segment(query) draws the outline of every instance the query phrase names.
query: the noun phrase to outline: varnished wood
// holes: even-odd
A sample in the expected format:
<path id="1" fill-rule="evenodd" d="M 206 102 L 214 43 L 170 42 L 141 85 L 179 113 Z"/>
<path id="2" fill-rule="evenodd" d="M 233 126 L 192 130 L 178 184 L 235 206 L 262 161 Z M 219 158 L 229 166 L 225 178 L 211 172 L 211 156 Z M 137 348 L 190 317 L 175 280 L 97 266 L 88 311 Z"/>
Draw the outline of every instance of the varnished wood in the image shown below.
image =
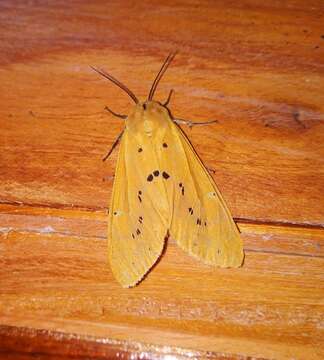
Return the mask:
<path id="1" fill-rule="evenodd" d="M 167 344 L 178 348 L 272 358 L 280 357 L 287 358 L 292 354 L 301 358 L 306 353 L 315 358 L 320 358 L 320 347 L 322 332 L 318 327 L 323 315 L 323 255 L 315 249 L 323 247 L 324 233 L 318 229 L 303 229 L 293 227 L 241 224 L 240 228 L 245 242 L 246 256 L 244 267 L 240 269 L 215 269 L 204 265 L 186 255 L 171 241 L 163 258 L 142 284 L 136 288 L 126 291 L 116 283 L 106 265 L 105 217 L 103 213 L 81 213 L 76 217 L 72 210 L 50 210 L 46 211 L 47 230 L 41 229 L 43 209 L 25 207 L 3 206 L 0 219 L 7 229 L 1 237 L 2 251 L 0 273 L 2 288 L 0 300 L 0 323 L 33 328 L 58 329 L 66 333 L 73 332 L 101 337 L 106 336 L 129 341 L 134 340 L 161 346 Z M 29 230 L 22 228 L 26 221 L 31 224 Z"/>
<path id="2" fill-rule="evenodd" d="M 0 9 L 0 235 L 0 357 L 11 359 L 32 359 L 35 353 L 45 359 L 83 357 L 96 359 L 117 356 L 151 358 L 168 355 L 178 358 L 237 358 L 323 359 L 324 284 L 323 280 L 324 216 L 323 196 L 324 180 L 324 94 L 324 30 L 324 6 L 320 0 L 263 3 L 253 0 L 225 2 L 180 1 L 102 2 L 77 0 L 72 3 L 59 1 L 49 3 L 1 1 Z M 123 127 L 123 121 L 107 113 L 105 106 L 126 115 L 132 106 L 131 100 L 119 89 L 97 75 L 88 65 L 102 68 L 127 85 L 141 101 L 146 98 L 155 76 L 167 54 L 178 49 L 178 54 L 159 85 L 154 98 L 164 102 L 171 88 L 175 90 L 169 106 L 175 116 L 196 121 L 219 120 L 210 126 L 184 129 L 221 190 L 241 230 L 246 254 L 244 267 L 232 270 L 210 268 L 188 257 L 170 241 L 165 255 L 141 285 L 133 289 L 121 289 L 113 279 L 106 260 L 107 205 L 110 198 L 116 151 L 105 164 L 101 160 Z"/>
<path id="3" fill-rule="evenodd" d="M 32 27 L 25 27 L 25 36 L 33 34 L 31 39 L 46 38 L 45 43 L 31 40 L 30 47 L 16 34 L 14 42 L 10 36 L 2 38 L 2 70 L 0 88 L 2 104 L 0 114 L 2 120 L 1 189 L 2 198 L 11 201 L 23 200 L 30 203 L 73 205 L 106 208 L 111 188 L 110 184 L 102 184 L 102 178 L 113 173 L 114 159 L 108 164 L 101 164 L 100 160 L 123 127 L 122 122 L 107 115 L 103 109 L 107 105 L 117 112 L 128 113 L 131 103 L 121 90 L 100 77 L 89 68 L 89 64 L 104 67 L 125 83 L 142 99 L 146 97 L 152 81 L 163 60 L 170 49 L 179 48 L 179 53 L 160 84 L 156 97 L 164 99 L 171 87 L 177 92 L 170 107 L 176 116 L 193 119 L 218 119 L 220 123 L 205 128 L 193 129 L 188 135 L 207 166 L 216 169 L 214 176 L 235 216 L 270 221 L 274 219 L 288 222 L 321 224 L 323 220 L 322 192 L 323 184 L 323 103 L 323 71 L 321 65 L 324 53 L 324 45 L 320 2 L 315 2 L 303 11 L 303 1 L 263 7 L 249 2 L 224 7 L 220 4 L 184 8 L 172 1 L 172 13 L 178 9 L 182 20 L 175 21 L 171 14 L 157 21 L 156 5 L 145 6 L 145 2 L 131 9 L 126 5 L 110 4 L 108 14 L 99 4 L 87 5 L 81 2 L 79 6 L 68 7 L 63 1 L 51 6 L 31 6 L 17 10 L 13 4 L 2 5 L 2 17 L 7 19 L 9 29 L 16 30 L 19 19 L 28 21 Z M 73 31 L 68 22 L 61 22 L 57 16 L 73 12 L 76 41 L 66 39 L 66 33 Z M 137 21 L 124 22 L 135 10 L 137 15 L 146 14 L 139 27 Z M 79 31 L 84 27 L 98 30 L 93 33 Z M 156 47 L 162 30 L 165 40 Z M 47 16 L 38 16 L 38 11 L 45 11 Z M 8 186 L 8 172 L 13 180 Z M 57 31 L 45 31 L 53 26 Z M 162 8 L 170 9 L 171 3 Z M 88 15 L 86 24 L 83 15 Z"/>

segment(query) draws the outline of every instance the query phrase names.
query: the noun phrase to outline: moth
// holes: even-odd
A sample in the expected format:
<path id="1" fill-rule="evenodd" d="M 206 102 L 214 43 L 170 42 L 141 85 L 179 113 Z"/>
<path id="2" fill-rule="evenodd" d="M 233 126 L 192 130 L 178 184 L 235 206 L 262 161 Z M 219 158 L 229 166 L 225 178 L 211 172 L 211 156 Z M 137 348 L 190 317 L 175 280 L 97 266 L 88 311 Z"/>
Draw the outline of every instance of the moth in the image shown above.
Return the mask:
<path id="1" fill-rule="evenodd" d="M 167 57 L 155 79 L 146 100 L 142 102 L 123 84 L 105 71 L 93 68 L 97 72 L 124 90 L 135 103 L 129 115 L 120 115 L 107 108 L 112 114 L 124 119 L 126 125 L 104 160 L 110 155 L 114 147 L 120 142 L 109 215 L 108 236 L 108 257 L 114 277 L 124 287 L 133 287 L 139 283 L 161 256 L 167 240 L 170 236 L 186 252 L 207 264 L 223 267 L 238 267 L 242 265 L 244 256 L 242 240 L 228 208 L 212 178 L 179 125 L 186 121 L 173 118 L 167 106 L 173 90 L 164 104 L 153 99 L 157 86 L 176 53 L 172 53 Z M 191 126 L 197 124 L 188 122 Z"/>

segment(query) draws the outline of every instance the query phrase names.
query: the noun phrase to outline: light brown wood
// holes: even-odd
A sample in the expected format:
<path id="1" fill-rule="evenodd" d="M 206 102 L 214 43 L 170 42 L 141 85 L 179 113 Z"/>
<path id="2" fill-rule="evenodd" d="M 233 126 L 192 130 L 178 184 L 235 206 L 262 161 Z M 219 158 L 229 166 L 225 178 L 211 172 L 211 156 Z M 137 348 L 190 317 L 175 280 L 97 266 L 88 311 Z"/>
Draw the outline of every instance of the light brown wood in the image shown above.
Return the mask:
<path id="1" fill-rule="evenodd" d="M 106 243 L 104 233 L 106 222 L 102 213 L 85 212 L 76 218 L 71 210 L 47 210 L 47 230 L 42 229 L 32 219 L 39 220 L 43 210 L 29 207 L 16 207 L 12 206 L 3 206 L 0 219 L 6 228 L 1 238 L 1 258 L 0 275 L 2 287 L 0 299 L 0 320 L 3 324 L 34 328 L 55 329 L 61 331 L 132 341 L 140 341 L 161 346 L 166 344 L 198 351 L 212 351 L 216 353 L 243 354 L 247 356 L 274 358 L 302 357 L 305 353 L 314 358 L 319 358 L 323 355 L 320 349 L 322 333 L 320 328 L 323 315 L 323 256 L 315 250 L 323 246 L 324 234 L 322 230 L 312 229 L 306 230 L 294 227 L 241 224 L 240 228 L 245 242 L 246 256 L 244 267 L 240 269 L 216 269 L 203 265 L 185 254 L 171 241 L 164 256 L 156 267 L 138 287 L 128 290 L 122 289 L 115 281 L 106 265 Z M 27 216 L 31 230 L 23 229 L 21 221 L 25 224 Z M 98 233 L 96 237 L 90 236 L 91 231 Z M 56 228 L 59 218 L 61 228 Z"/>
<path id="2" fill-rule="evenodd" d="M 324 67 L 324 7 L 322 1 L 275 1 L 264 4 L 254 0 L 224 2 L 191 1 L 89 2 L 78 0 L 73 2 L 29 3 L 2 1 L 0 5 L 0 269 L 0 354 L 12 359 L 30 359 L 35 352 L 47 359 L 55 358 L 127 356 L 152 358 L 167 355 L 177 358 L 237 358 L 323 359 L 324 297 L 324 208 L 323 199 L 324 177 Z M 142 283 L 134 289 L 123 289 L 113 280 L 106 258 L 107 209 L 111 193 L 116 153 L 104 164 L 101 160 L 123 127 L 123 122 L 103 111 L 106 104 L 119 113 L 128 113 L 132 105 L 123 92 L 91 70 L 89 65 L 102 67 L 129 86 L 140 99 L 146 98 L 154 77 L 166 55 L 175 48 L 180 51 L 159 86 L 155 99 L 164 101 L 172 87 L 176 92 L 169 106 L 175 116 L 196 120 L 218 119 L 218 124 L 184 130 L 217 183 L 242 232 L 246 254 L 244 267 L 232 270 L 210 268 L 188 257 L 171 240 L 162 259 Z"/>
<path id="3" fill-rule="evenodd" d="M 190 12 L 171 26 L 172 15 L 165 18 L 167 26 L 148 18 L 142 30 L 132 23 L 126 25 L 123 21 L 128 10 L 126 5 L 117 12 L 110 8 L 106 19 L 102 18 L 101 42 L 93 35 L 87 48 L 82 42 L 83 51 L 64 46 L 63 33 L 70 25 L 60 22 L 62 29 L 53 36 L 49 31 L 46 36 L 64 49 L 60 51 L 37 44 L 25 50 L 28 54 L 23 64 L 17 54 L 22 44 L 18 39 L 2 61 L 0 92 L 5 106 L 1 106 L 2 132 L 1 195 L 7 201 L 23 201 L 29 203 L 75 205 L 85 207 L 107 207 L 112 182 L 103 182 L 102 178 L 113 175 L 114 159 L 106 164 L 100 161 L 123 127 L 122 121 L 115 119 L 103 110 L 107 104 L 117 111 L 127 113 L 131 105 L 127 97 L 118 89 L 90 69 L 89 65 L 102 66 L 128 85 L 139 97 L 144 98 L 156 73 L 169 50 L 179 48 L 179 54 L 160 85 L 157 98 L 164 100 L 170 87 L 177 91 L 170 107 L 177 116 L 195 119 L 218 119 L 220 123 L 206 128 L 198 128 L 186 132 L 207 166 L 216 170 L 214 177 L 230 206 L 235 217 L 288 222 L 323 224 L 323 210 L 321 197 L 323 186 L 323 109 L 324 105 L 322 63 L 324 48 L 321 30 L 320 6 L 302 13 L 297 9 L 285 5 L 271 8 L 234 6 L 228 10 L 218 5 L 195 7 L 195 20 L 199 26 L 191 29 L 190 36 L 205 36 L 205 40 L 216 38 L 208 47 L 196 42 L 182 43 L 188 37 L 183 35 L 193 16 Z M 73 9 L 56 6 L 45 8 L 49 15 L 39 20 L 36 8 L 25 8 L 23 17 L 45 22 L 45 30 L 55 20 L 53 12 L 73 11 L 74 16 L 87 10 L 88 17 L 103 16 L 100 5 L 88 7 L 84 5 Z M 154 52 L 154 41 L 141 43 L 141 51 L 123 37 L 120 32 L 132 35 L 136 26 L 137 42 L 144 32 L 153 31 L 153 37 L 163 34 L 166 43 Z M 85 26 L 81 18 L 76 21 L 76 31 Z M 111 31 L 117 38 L 114 42 L 107 36 Z M 140 14 L 143 6 L 138 5 L 133 10 Z M 33 33 L 33 38 L 41 35 L 42 28 Z M 293 23 L 286 29 L 280 22 Z M 9 5 L 2 16 L 11 11 Z M 4 40 L 3 46 L 10 41 L 10 37 Z M 267 33 L 277 27 L 275 34 Z M 261 38 L 260 31 L 268 35 Z"/>

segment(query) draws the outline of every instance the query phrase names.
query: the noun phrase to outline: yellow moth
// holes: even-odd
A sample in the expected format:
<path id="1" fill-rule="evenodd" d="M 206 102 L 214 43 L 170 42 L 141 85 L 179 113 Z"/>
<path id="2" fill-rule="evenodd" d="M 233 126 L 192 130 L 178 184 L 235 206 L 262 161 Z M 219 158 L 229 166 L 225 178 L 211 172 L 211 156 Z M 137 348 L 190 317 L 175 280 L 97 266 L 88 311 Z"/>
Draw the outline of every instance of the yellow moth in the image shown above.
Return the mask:
<path id="1" fill-rule="evenodd" d="M 125 128 L 116 141 L 108 155 L 120 140 L 120 146 L 109 213 L 108 238 L 108 253 L 110 265 L 115 278 L 124 287 L 136 286 L 157 261 L 161 255 L 168 237 L 174 239 L 179 246 L 191 255 L 207 264 L 223 267 L 240 267 L 244 257 L 242 240 L 230 213 L 216 185 L 178 124 L 176 119 L 172 118 L 167 108 L 170 96 L 165 104 L 153 100 L 154 93 L 161 78 L 175 55 L 170 53 L 154 81 L 147 100 L 142 102 L 124 85 L 109 74 L 101 70 L 93 69 L 123 89 L 136 103 L 128 116 L 116 114 L 107 108 L 113 114 L 125 119 Z"/>

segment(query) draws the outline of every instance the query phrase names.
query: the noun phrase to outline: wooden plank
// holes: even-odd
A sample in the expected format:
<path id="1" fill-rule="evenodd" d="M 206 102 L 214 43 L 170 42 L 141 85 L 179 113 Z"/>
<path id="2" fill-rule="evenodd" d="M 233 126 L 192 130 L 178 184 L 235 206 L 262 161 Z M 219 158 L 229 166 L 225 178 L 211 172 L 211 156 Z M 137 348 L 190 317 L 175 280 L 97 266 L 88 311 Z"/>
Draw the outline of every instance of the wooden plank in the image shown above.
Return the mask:
<path id="1" fill-rule="evenodd" d="M 75 334 L 66 335 L 65 333 L 46 330 L 35 330 L 27 328 L 21 328 L 6 326 L 0 326 L 0 341 L 2 345 L 0 352 L 2 359 L 7 359 L 4 354 L 8 355 L 8 359 L 33 359 L 36 352 L 37 354 L 37 359 L 67 359 L 84 358 L 98 360 L 103 358 L 150 359 L 172 358 L 173 359 L 232 359 L 236 358 L 243 359 L 243 357 L 233 354 L 229 354 L 188 350 L 170 346 L 161 346 L 118 340 L 107 338 L 107 334 L 117 329 L 122 329 L 122 326 L 108 326 L 100 327 L 96 327 L 97 333 L 101 332 L 102 336 L 94 336 Z M 160 332 L 159 336 L 165 337 L 165 333 Z M 140 333 L 144 334 L 143 330 L 139 329 Z M 70 331 L 72 331 L 73 326 L 70 326 Z M 250 359 L 250 357 L 244 357 L 244 359 Z M 59 324 L 58 320 L 55 324 Z"/>
<path id="2" fill-rule="evenodd" d="M 162 3 L 155 0 L 138 2 L 62 1 L 23 3 L 5 0 L 0 3 L 0 209 L 0 357 L 11 359 L 57 359 L 119 357 L 132 358 L 188 358 L 245 359 L 250 358 L 323 359 L 324 278 L 324 209 L 323 204 L 324 164 L 324 66 L 324 6 L 321 0 L 291 0 L 264 4 L 254 0 L 223 2 L 166 0 Z M 219 123 L 206 127 L 184 129 L 221 190 L 241 230 L 246 254 L 244 267 L 232 270 L 210 268 L 187 256 L 170 240 L 165 254 L 145 280 L 135 289 L 122 289 L 114 280 L 106 261 L 107 208 L 111 192 L 116 154 L 104 164 L 101 159 L 123 127 L 123 123 L 103 111 L 105 104 L 122 113 L 129 113 L 131 107 L 125 94 L 92 71 L 88 65 L 101 66 L 127 84 L 141 99 L 145 99 L 154 77 L 166 55 L 176 48 L 179 54 L 163 79 L 156 94 L 156 99 L 163 101 L 172 87 L 176 92 L 170 106 L 175 116 L 197 120 L 217 119 Z"/>
<path id="3" fill-rule="evenodd" d="M 107 211 L 90 211 L 71 209 L 60 209 L 20 205 L 1 204 L 0 207 L 0 232 L 7 233 L 13 231 L 42 233 L 68 235 L 82 237 L 94 237 L 106 240 L 107 234 L 107 225 L 108 216 Z M 324 257 L 324 233 L 322 228 L 312 227 L 286 226 L 248 223 L 238 221 L 237 223 L 244 241 L 244 246 L 246 250 L 274 253 L 302 255 L 320 257 Z"/>
<path id="4" fill-rule="evenodd" d="M 74 6 L 58 1 L 51 4 L 33 4 L 27 7 L 9 2 L 1 3 L 1 18 L 6 26 L 0 45 L 1 83 L 0 138 L 0 198 L 1 202 L 18 202 L 56 206 L 77 206 L 87 208 L 106 208 L 111 191 L 111 181 L 101 181 L 113 174 L 114 161 L 102 164 L 101 159 L 124 125 L 102 111 L 107 103 L 117 111 L 129 113 L 130 107 L 124 94 L 89 69 L 89 64 L 103 66 L 129 85 L 139 96 L 144 97 L 163 59 L 170 50 L 178 48 L 180 53 L 161 84 L 157 99 L 164 99 L 171 86 L 178 92 L 171 105 L 175 115 L 195 119 L 218 119 L 220 123 L 187 132 L 206 165 L 216 171 L 213 175 L 235 217 L 243 219 L 321 225 L 323 221 L 322 190 L 324 186 L 323 159 L 324 82 L 322 60 L 324 54 L 322 24 L 324 20 L 322 2 L 314 1 L 305 8 L 302 0 L 265 6 L 253 1 L 227 4 L 191 3 L 186 6 L 181 2 L 154 4 L 145 1 L 132 6 L 127 2 L 110 4 L 104 12 L 100 3 L 76 1 Z M 141 22 L 135 21 L 141 13 Z M 23 25 L 24 31 L 17 31 Z"/>
<path id="5" fill-rule="evenodd" d="M 165 255 L 141 285 L 130 290 L 122 289 L 113 279 L 109 269 L 106 265 L 106 242 L 100 238 L 84 238 L 52 234 L 23 233 L 11 231 L 1 237 L 0 279 L 1 285 L 0 302 L 1 324 L 57 330 L 68 333 L 72 332 L 96 336 L 107 336 L 113 339 L 142 342 L 161 346 L 165 344 L 200 351 L 213 351 L 222 353 L 271 358 L 304 358 L 306 354 L 312 358 L 322 358 L 321 345 L 324 313 L 323 298 L 324 289 L 323 270 L 324 261 L 322 257 L 247 251 L 244 267 L 240 269 L 214 269 L 191 258 L 170 242 Z"/>

